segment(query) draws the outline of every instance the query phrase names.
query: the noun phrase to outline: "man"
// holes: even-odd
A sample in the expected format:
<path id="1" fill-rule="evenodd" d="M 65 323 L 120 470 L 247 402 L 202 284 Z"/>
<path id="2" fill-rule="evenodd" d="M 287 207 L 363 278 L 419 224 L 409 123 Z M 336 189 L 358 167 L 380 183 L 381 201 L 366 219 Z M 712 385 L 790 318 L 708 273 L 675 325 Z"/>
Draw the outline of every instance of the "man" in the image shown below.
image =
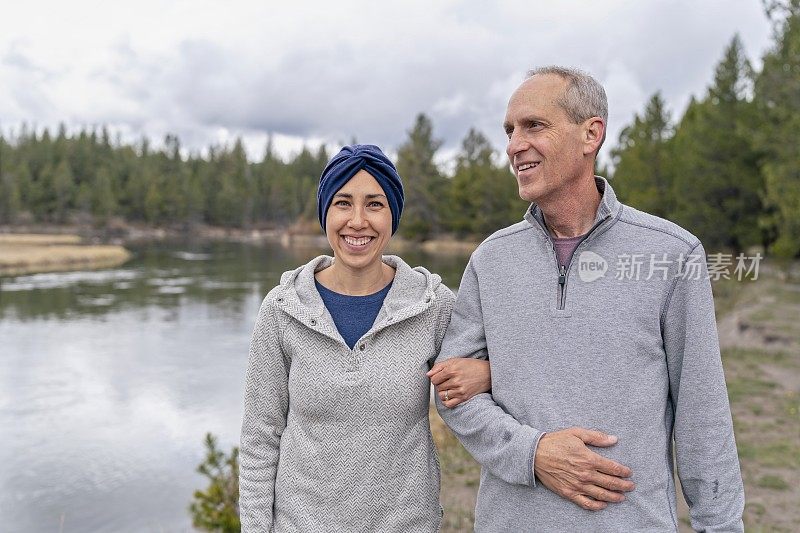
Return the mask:
<path id="1" fill-rule="evenodd" d="M 464 273 L 451 322 L 438 360 L 467 355 L 490 360 L 493 389 L 449 410 L 444 404 L 456 391 L 448 380 L 447 362 L 432 369 L 440 415 L 483 467 L 476 511 L 476 532 L 581 531 L 677 531 L 677 522 L 673 468 L 673 440 L 681 484 L 691 511 L 691 526 L 700 531 L 741 531 L 744 496 L 718 344 L 711 287 L 705 268 L 705 252 L 697 238 L 675 224 L 620 204 L 610 184 L 593 174 L 596 156 L 606 134 L 607 104 L 604 90 L 592 77 L 572 69 L 550 67 L 534 70 L 511 96 L 506 113 L 507 152 L 523 199 L 533 202 L 524 221 L 494 233 L 475 250 Z"/>

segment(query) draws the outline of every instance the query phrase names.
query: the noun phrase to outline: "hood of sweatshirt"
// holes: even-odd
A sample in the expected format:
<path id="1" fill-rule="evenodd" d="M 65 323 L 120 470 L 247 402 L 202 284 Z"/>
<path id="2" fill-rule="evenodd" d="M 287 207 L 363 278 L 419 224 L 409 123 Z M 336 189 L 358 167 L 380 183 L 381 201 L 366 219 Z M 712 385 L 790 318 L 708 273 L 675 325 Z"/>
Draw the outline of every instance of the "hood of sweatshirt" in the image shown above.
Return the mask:
<path id="1" fill-rule="evenodd" d="M 376 320 L 376 324 L 388 321 L 393 323 L 417 314 L 428 308 L 436 299 L 436 292 L 441 284 L 440 276 L 432 273 L 423 267 L 411 267 L 398 256 L 384 255 L 382 261 L 395 269 L 395 276 L 391 287 L 384 301 L 383 306 Z M 306 317 L 316 319 L 328 313 L 316 287 L 314 274 L 333 264 L 334 258 L 322 254 L 302 266 L 282 274 L 280 284 L 280 294 L 289 304 L 284 309 L 290 314 L 301 320 Z"/>

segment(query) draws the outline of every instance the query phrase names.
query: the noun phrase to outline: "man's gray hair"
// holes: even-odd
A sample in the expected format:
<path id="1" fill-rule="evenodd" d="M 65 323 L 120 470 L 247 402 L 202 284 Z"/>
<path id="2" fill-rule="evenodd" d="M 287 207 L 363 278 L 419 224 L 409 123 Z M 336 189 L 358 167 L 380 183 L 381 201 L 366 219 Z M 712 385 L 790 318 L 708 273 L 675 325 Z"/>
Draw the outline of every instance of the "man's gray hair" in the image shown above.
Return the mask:
<path id="1" fill-rule="evenodd" d="M 573 122 L 578 124 L 594 116 L 602 118 L 607 127 L 608 109 L 608 103 L 605 91 L 601 84 L 590 75 L 578 69 L 556 66 L 546 66 L 528 70 L 527 79 L 536 75 L 556 75 L 567 81 L 568 85 L 562 98 L 559 99 L 559 103 Z M 605 139 L 605 127 L 601 145 Z"/>

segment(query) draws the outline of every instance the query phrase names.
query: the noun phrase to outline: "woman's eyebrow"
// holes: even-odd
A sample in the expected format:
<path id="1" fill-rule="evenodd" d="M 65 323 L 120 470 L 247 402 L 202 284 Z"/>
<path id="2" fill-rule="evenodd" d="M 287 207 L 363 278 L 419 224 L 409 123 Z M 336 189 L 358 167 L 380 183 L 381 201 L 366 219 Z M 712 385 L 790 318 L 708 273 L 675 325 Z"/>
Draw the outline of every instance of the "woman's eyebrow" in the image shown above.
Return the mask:
<path id="1" fill-rule="evenodd" d="M 381 198 L 386 198 L 385 194 L 378 193 L 376 194 L 369 194 L 365 195 L 366 199 Z M 353 198 L 353 194 L 340 192 L 334 195 L 334 197 L 342 197 L 346 198 L 351 199 Z"/>

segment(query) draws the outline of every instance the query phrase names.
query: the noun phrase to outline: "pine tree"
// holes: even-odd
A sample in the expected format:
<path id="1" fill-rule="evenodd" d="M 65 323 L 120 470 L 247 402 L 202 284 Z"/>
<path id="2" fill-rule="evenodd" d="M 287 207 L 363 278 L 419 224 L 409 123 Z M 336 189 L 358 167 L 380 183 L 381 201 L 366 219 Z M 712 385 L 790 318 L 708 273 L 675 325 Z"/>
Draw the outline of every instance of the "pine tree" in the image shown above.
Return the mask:
<path id="1" fill-rule="evenodd" d="M 233 170 L 239 195 L 239 214 L 236 224 L 241 227 L 248 227 L 252 224 L 255 202 L 255 182 L 251 166 L 248 162 L 246 152 L 241 139 L 237 139 L 231 154 Z"/>
<path id="2" fill-rule="evenodd" d="M 515 179 L 506 167 L 498 167 L 493 160 L 495 153 L 487 138 L 475 129 L 471 129 L 462 142 L 462 147 L 456 161 L 456 170 L 450 185 L 450 198 L 444 210 L 446 227 L 461 237 L 468 236 L 478 239 L 484 238 L 495 231 L 520 220 L 525 209 L 525 204 L 519 197 Z"/>
<path id="3" fill-rule="evenodd" d="M 613 177 L 615 190 L 622 201 L 636 208 L 658 216 L 666 217 L 672 208 L 671 187 L 671 177 L 668 170 L 668 163 L 670 156 L 669 140 L 672 134 L 671 121 L 660 93 L 656 93 L 650 99 L 642 116 L 636 115 L 632 124 L 621 131 L 619 144 L 611 153 L 615 168 Z"/>
<path id="4" fill-rule="evenodd" d="M 752 143 L 753 108 L 748 98 L 752 84 L 752 69 L 744 53 L 739 36 L 734 36 L 716 69 L 713 83 L 702 101 L 694 103 L 678 125 L 673 141 L 672 173 L 674 177 L 673 208 L 669 217 L 699 236 L 707 249 L 729 249 L 740 251 L 763 241 L 758 221 L 761 209 L 760 196 L 763 186 L 758 167 L 758 157 Z"/>
<path id="5" fill-rule="evenodd" d="M 21 208 L 21 196 L 18 183 L 14 176 L 12 176 L 8 168 L 10 167 L 9 154 L 10 151 L 4 138 L 0 134 L 0 223 L 5 223 L 9 224 L 15 222 Z"/>
<path id="6" fill-rule="evenodd" d="M 23 211 L 27 211 L 28 215 L 32 215 L 32 207 L 39 194 L 36 190 L 30 168 L 27 161 L 18 161 L 17 165 L 12 169 L 11 174 L 18 186 L 21 202 L 21 207 Z"/>
<path id="7" fill-rule="evenodd" d="M 296 158 L 287 165 L 287 170 L 291 176 L 288 194 L 291 199 L 291 207 L 290 216 L 294 220 L 300 217 L 313 220 L 316 209 L 316 188 L 320 175 L 324 169 L 328 159 L 325 147 L 323 146 L 314 154 L 305 147 Z"/>
<path id="8" fill-rule="evenodd" d="M 273 187 L 273 181 L 279 172 L 279 169 L 283 166 L 281 161 L 275 153 L 272 135 L 269 135 L 262 160 L 254 167 L 253 172 L 255 187 L 255 194 L 254 217 L 257 221 L 262 222 L 272 219 L 273 212 L 271 196 Z"/>
<path id="9" fill-rule="evenodd" d="M 56 209 L 56 202 L 54 182 L 54 178 L 55 170 L 49 161 L 34 175 L 32 190 L 33 194 L 32 203 L 32 209 L 37 218 L 42 221 L 53 222 L 53 214 Z"/>
<path id="10" fill-rule="evenodd" d="M 251 170 L 247 161 L 245 151 L 240 140 L 237 140 L 232 150 L 223 149 L 215 153 L 212 160 L 214 171 L 209 177 L 214 184 L 213 193 L 210 198 L 211 202 L 210 218 L 213 223 L 228 226 L 245 226 L 251 222 L 253 206 L 253 194 L 254 190 Z"/>
<path id="11" fill-rule="evenodd" d="M 307 183 L 307 188 L 308 192 L 306 194 L 307 198 L 305 207 L 301 215 L 302 220 L 308 222 L 314 222 L 317 218 L 316 190 L 319 178 L 330 158 L 325 145 L 321 145 L 316 154 L 316 166 L 314 169 L 315 173 Z"/>
<path id="12" fill-rule="evenodd" d="M 208 479 L 209 484 L 205 490 L 198 490 L 194 492 L 194 497 L 189 509 L 192 516 L 193 525 L 201 530 L 228 533 L 238 533 L 241 528 L 239 516 L 239 450 L 235 446 L 228 456 L 217 448 L 217 440 L 212 434 L 208 433 L 205 440 L 206 450 L 206 456 L 203 463 L 197 467 L 197 471 Z"/>
<path id="13" fill-rule="evenodd" d="M 149 172 L 143 176 L 143 183 L 145 188 L 145 192 L 143 208 L 143 214 L 146 221 L 150 224 L 155 224 L 163 221 L 162 212 L 163 214 L 163 197 L 161 193 L 162 188 L 160 182 L 159 176 L 154 173 Z"/>
<path id="14" fill-rule="evenodd" d="M 97 158 L 95 153 L 94 136 L 82 130 L 77 137 L 73 137 L 71 141 L 69 165 L 72 170 L 75 180 L 78 185 L 85 183 L 92 187 L 97 167 Z"/>
<path id="15" fill-rule="evenodd" d="M 434 157 L 443 142 L 433 138 L 432 123 L 426 115 L 420 113 L 408 135 L 408 139 L 398 150 L 397 170 L 404 182 L 405 204 L 400 231 L 402 235 L 411 239 L 426 240 L 441 230 L 440 214 L 441 202 L 445 197 L 447 183 L 435 164 Z"/>
<path id="16" fill-rule="evenodd" d="M 777 238 L 771 247 L 776 256 L 795 257 L 800 253 L 800 144 L 796 138 L 800 129 L 800 0 L 789 0 L 782 2 L 768 2 L 768 13 L 774 16 L 776 39 L 775 47 L 764 56 L 762 70 L 756 80 L 754 98 L 761 120 L 756 133 L 756 143 L 764 155 L 761 169 L 765 181 L 766 201 L 769 210 L 762 219 L 763 223 L 775 232 Z"/>
<path id="17" fill-rule="evenodd" d="M 52 183 L 54 198 L 53 218 L 55 222 L 62 223 L 66 222 L 68 210 L 74 205 L 74 198 L 76 191 L 72 172 L 66 160 L 61 160 L 53 172 Z"/>
<path id="18" fill-rule="evenodd" d="M 206 192 L 203 188 L 201 175 L 197 171 L 197 165 L 190 161 L 185 165 L 181 165 L 181 172 L 180 176 L 181 184 L 181 191 L 185 198 L 185 212 L 183 217 L 186 222 L 190 224 L 195 224 L 201 222 L 203 218 L 203 211 L 205 203 Z"/>
<path id="19" fill-rule="evenodd" d="M 0 166 L 0 223 L 11 224 L 15 222 L 21 209 L 21 199 L 18 185 L 15 179 L 10 173 L 6 172 Z"/>
<path id="20" fill-rule="evenodd" d="M 93 185 L 91 189 L 91 200 L 92 212 L 98 222 L 104 223 L 114 214 L 116 207 L 116 200 L 113 193 L 112 184 L 112 178 L 108 170 L 104 166 L 96 172 Z"/>

